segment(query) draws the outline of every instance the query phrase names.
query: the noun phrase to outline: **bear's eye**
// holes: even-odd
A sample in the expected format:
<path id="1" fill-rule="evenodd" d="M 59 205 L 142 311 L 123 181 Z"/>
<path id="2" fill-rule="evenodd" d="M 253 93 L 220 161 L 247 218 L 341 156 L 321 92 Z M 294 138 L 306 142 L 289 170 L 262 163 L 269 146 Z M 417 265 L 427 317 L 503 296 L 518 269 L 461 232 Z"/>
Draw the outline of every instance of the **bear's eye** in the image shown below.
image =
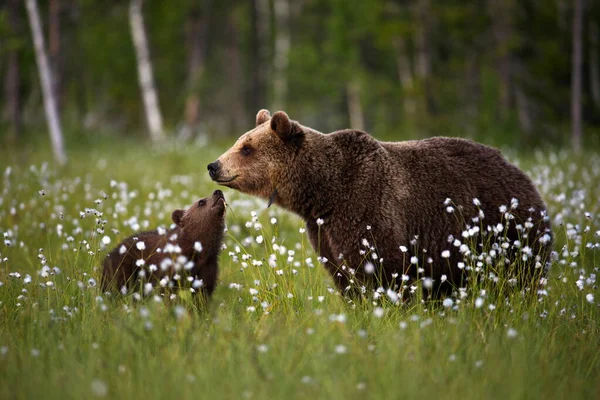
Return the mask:
<path id="1" fill-rule="evenodd" d="M 198 205 L 200 207 L 204 206 L 206 204 L 206 200 L 202 199 L 203 200 L 199 200 Z"/>
<path id="2" fill-rule="evenodd" d="M 245 145 L 244 145 L 240 151 L 242 155 L 247 156 L 249 156 L 251 154 L 252 150 L 249 146 Z"/>

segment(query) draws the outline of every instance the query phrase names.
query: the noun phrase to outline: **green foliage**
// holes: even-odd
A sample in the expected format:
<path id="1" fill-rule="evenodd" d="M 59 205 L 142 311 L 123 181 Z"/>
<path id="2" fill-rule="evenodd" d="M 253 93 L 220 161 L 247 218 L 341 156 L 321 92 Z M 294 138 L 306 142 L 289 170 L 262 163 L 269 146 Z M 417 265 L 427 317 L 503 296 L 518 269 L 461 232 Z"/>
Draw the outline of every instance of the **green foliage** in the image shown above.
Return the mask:
<path id="1" fill-rule="evenodd" d="M 194 2 L 187 0 L 175 6 L 169 2 L 145 1 L 143 10 L 159 99 L 167 129 L 176 133 L 183 123 L 186 102 L 191 94 L 198 94 L 201 131 L 217 136 L 238 134 L 252 121 L 257 110 L 272 106 L 275 55 L 278 35 L 275 6 L 280 1 L 290 3 L 290 46 L 285 81 L 289 92 L 285 104 L 292 117 L 324 131 L 349 127 L 347 96 L 348 82 L 361 84 L 360 102 L 368 130 L 382 136 L 401 131 L 405 137 L 452 135 L 486 139 L 497 144 L 562 144 L 568 140 L 571 62 L 571 3 L 528 0 L 524 2 L 399 0 L 358 1 L 316 0 L 297 2 L 287 0 L 221 1 L 209 0 Z M 63 122 L 76 135 L 103 130 L 129 135 L 146 129 L 128 18 L 128 2 L 87 0 L 61 3 L 61 37 Z M 21 21 L 19 32 L 10 32 L 8 3 L 0 8 L 0 27 L 2 52 L 17 51 L 20 59 L 22 104 L 27 129 L 37 132 L 43 125 L 43 111 L 33 50 L 24 7 L 16 7 Z M 207 24 L 205 58 L 200 81 L 191 80 L 189 63 L 190 47 L 185 35 L 193 11 Z M 584 120 L 590 143 L 596 140 L 599 122 L 588 79 L 593 67 L 591 41 L 584 38 Z M 589 4 L 584 19 L 584 34 L 592 22 L 598 24 L 600 13 L 597 4 Z M 262 104 L 255 104 L 254 90 L 264 92 Z M 257 67 L 262 73 L 264 82 L 253 83 Z M 402 87 L 399 76 L 403 73 L 413 82 Z M 6 71 L 6 56 L 0 60 L 0 72 Z M 527 102 L 527 106 L 516 100 L 517 90 Z M 42 20 L 47 21 L 47 8 L 44 4 Z M 531 120 L 531 129 L 523 120 Z"/>

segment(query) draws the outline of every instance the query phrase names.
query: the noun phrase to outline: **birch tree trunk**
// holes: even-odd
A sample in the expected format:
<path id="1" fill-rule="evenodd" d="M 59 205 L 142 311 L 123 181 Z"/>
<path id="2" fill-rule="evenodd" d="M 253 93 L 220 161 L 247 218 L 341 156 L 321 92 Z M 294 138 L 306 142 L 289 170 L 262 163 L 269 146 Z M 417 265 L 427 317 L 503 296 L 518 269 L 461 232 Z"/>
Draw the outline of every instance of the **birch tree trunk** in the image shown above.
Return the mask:
<path id="1" fill-rule="evenodd" d="M 14 142 L 20 134 L 22 129 L 21 109 L 20 88 L 20 81 L 21 83 L 19 60 L 20 51 L 14 44 L 7 50 L 7 63 L 4 86 L 6 99 L 4 112 L 8 121 L 10 121 L 10 139 Z M 20 0 L 8 0 L 7 4 L 8 12 L 8 23 L 11 38 L 18 36 L 20 29 L 20 19 L 19 12 Z"/>
<path id="2" fill-rule="evenodd" d="M 582 81 L 582 65 L 583 61 L 582 42 L 583 0 L 574 0 L 572 50 L 571 92 L 571 97 L 572 147 L 575 152 L 580 152 L 582 144 L 582 116 L 581 103 Z"/>
<path id="3" fill-rule="evenodd" d="M 409 58 L 407 52 L 404 39 L 399 36 L 393 37 L 393 43 L 396 55 L 396 62 L 399 80 L 402 87 L 403 105 L 404 111 L 407 116 L 410 116 L 414 114 L 416 110 L 416 105 L 414 97 L 414 79 Z"/>
<path id="4" fill-rule="evenodd" d="M 151 139 L 156 142 L 164 139 L 163 122 L 159 106 L 158 98 L 155 87 L 152 67 L 150 58 L 146 33 L 142 13 L 142 6 L 143 0 L 131 0 L 129 10 L 129 18 L 133 41 L 137 62 L 138 75 L 139 83 L 144 105 L 147 122 Z"/>
<path id="5" fill-rule="evenodd" d="M 287 100 L 288 84 L 287 76 L 289 61 L 289 52 L 291 43 L 290 32 L 290 7 L 289 0 L 274 0 L 274 8 L 276 31 L 275 42 L 274 65 L 273 100 L 273 110 L 280 110 L 285 109 Z"/>
<path id="6" fill-rule="evenodd" d="M 67 159 L 64 149 L 63 138 L 62 132 L 53 91 L 52 76 L 48 62 L 38 9 L 36 0 L 25 0 L 30 22 L 35 49 L 36 56 L 42 87 L 42 91 L 47 122 L 49 126 L 50 133 L 53 150 L 56 161 L 61 165 L 66 163 Z"/>
<path id="7" fill-rule="evenodd" d="M 349 113 L 350 125 L 352 129 L 361 130 L 365 130 L 363 111 L 361 102 L 360 89 L 360 85 L 358 81 L 352 79 L 347 85 L 346 92 L 347 90 L 347 101 L 348 109 Z"/>
<path id="8" fill-rule="evenodd" d="M 63 101 L 62 94 L 62 84 L 61 35 L 61 0 L 50 0 L 49 3 L 48 30 L 48 50 L 50 69 L 52 73 L 53 91 L 54 97 L 56 101 L 58 111 L 60 116 Z"/>

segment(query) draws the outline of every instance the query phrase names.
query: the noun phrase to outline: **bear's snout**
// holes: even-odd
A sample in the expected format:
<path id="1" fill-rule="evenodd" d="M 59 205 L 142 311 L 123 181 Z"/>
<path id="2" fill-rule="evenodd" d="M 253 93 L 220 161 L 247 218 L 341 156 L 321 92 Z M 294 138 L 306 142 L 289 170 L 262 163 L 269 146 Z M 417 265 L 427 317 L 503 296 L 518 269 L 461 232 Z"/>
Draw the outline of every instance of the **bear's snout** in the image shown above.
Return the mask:
<path id="1" fill-rule="evenodd" d="M 222 191 L 217 189 L 213 192 L 213 196 L 219 197 L 220 198 L 224 198 L 224 195 Z"/>
<path id="2" fill-rule="evenodd" d="M 215 162 L 208 164 L 207 168 L 209 172 L 210 177 L 214 180 L 218 178 L 219 169 L 220 167 L 220 163 L 219 161 L 215 161 Z"/>

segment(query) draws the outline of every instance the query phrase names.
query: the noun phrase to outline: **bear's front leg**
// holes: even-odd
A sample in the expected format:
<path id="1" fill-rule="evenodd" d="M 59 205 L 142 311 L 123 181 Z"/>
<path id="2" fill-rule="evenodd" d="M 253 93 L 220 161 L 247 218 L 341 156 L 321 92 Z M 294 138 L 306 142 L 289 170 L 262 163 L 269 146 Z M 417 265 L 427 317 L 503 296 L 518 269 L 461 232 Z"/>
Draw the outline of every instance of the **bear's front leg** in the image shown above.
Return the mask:
<path id="1" fill-rule="evenodd" d="M 330 241 L 325 228 L 316 224 L 316 222 L 309 221 L 307 224 L 307 230 L 310 242 L 313 248 L 320 258 L 320 261 L 331 275 L 338 290 L 344 295 L 349 295 L 354 298 L 353 293 L 348 293 L 353 289 L 351 286 L 351 279 L 348 268 L 345 266 L 343 261 L 338 258 L 339 253 L 336 255 L 330 245 Z"/>

